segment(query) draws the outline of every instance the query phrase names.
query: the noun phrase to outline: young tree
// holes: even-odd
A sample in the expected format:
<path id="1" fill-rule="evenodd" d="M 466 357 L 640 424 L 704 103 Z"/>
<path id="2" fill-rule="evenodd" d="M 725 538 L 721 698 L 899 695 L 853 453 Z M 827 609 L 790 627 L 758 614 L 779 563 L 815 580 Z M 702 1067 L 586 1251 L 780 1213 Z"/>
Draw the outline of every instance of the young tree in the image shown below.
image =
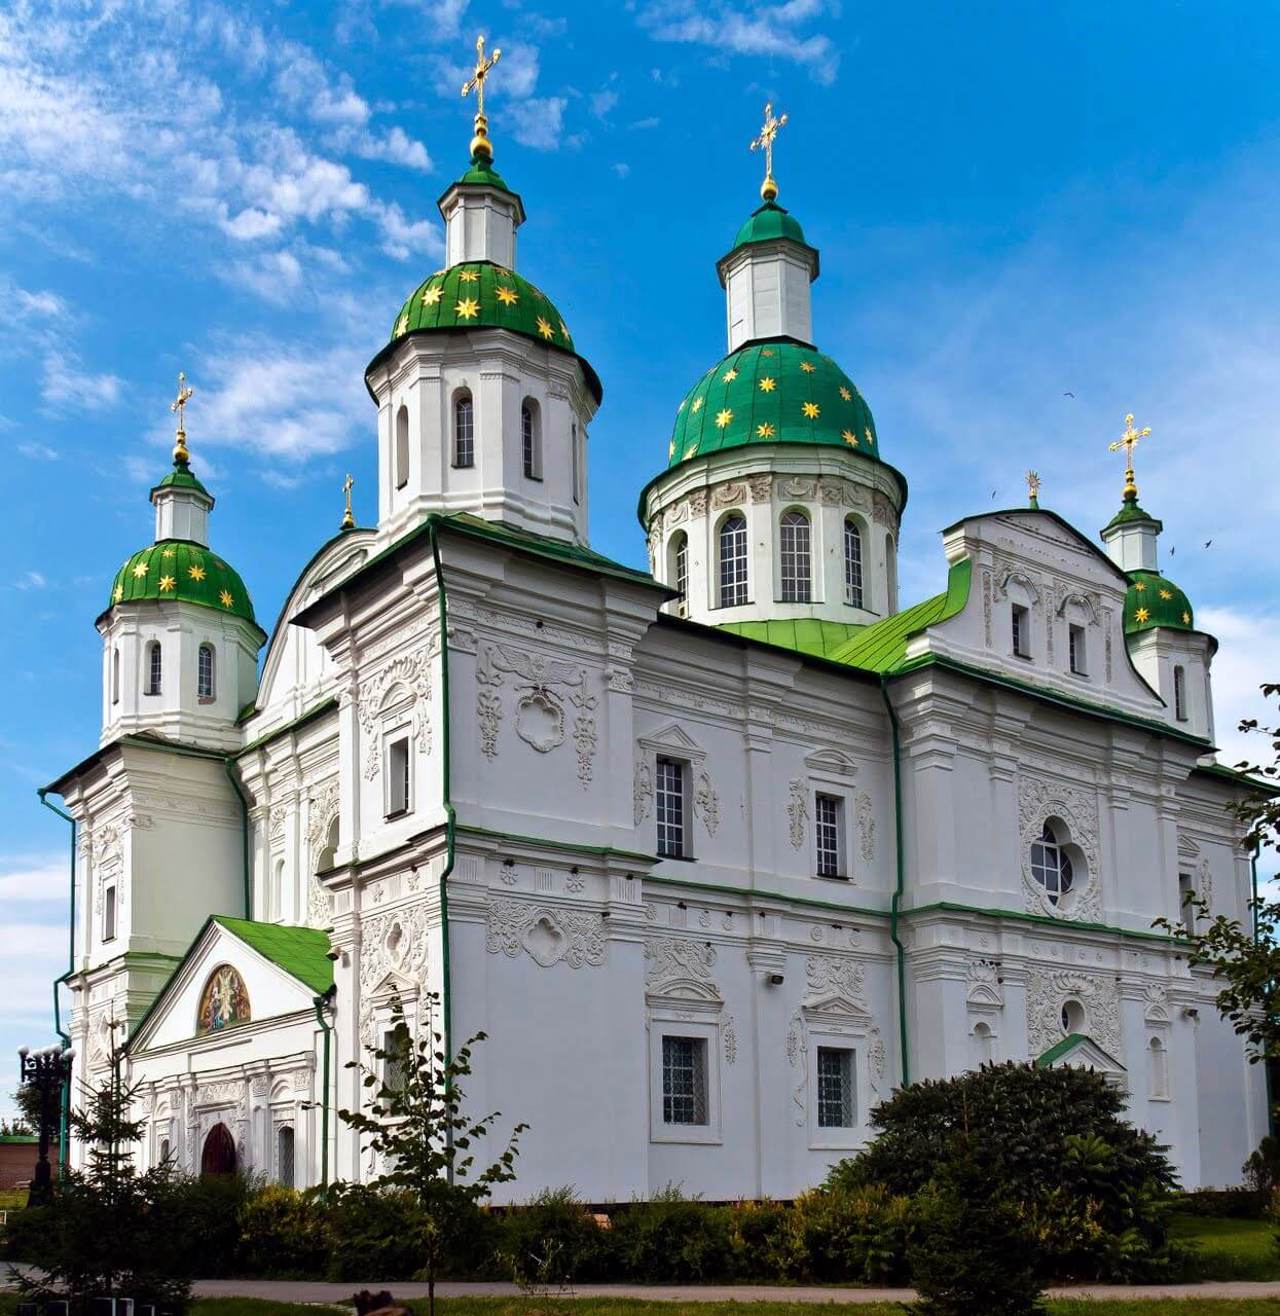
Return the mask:
<path id="1" fill-rule="evenodd" d="M 1209 967 L 1220 987 L 1215 1001 L 1219 1012 L 1246 1041 L 1251 1063 L 1280 1057 L 1280 900 L 1257 897 L 1249 902 L 1251 927 L 1224 915 L 1213 916 L 1207 902 L 1196 894 L 1185 905 L 1181 920 L 1158 919 L 1152 924 L 1184 939 L 1192 967 Z M 1236 767 L 1263 782 L 1232 810 L 1245 826 L 1244 845 L 1255 853 L 1280 849 L 1280 726 L 1266 726 L 1251 718 L 1240 724 L 1240 729 L 1269 739 L 1273 761 L 1268 767 L 1246 761 Z M 1267 684 L 1261 687 L 1266 698 L 1280 693 L 1280 684 Z"/>
<path id="2" fill-rule="evenodd" d="M 489 1196 L 494 1185 L 514 1180 L 519 1138 L 528 1125 L 516 1124 L 505 1151 L 485 1168 L 478 1168 L 476 1145 L 502 1115 L 498 1111 L 476 1120 L 463 1112 L 464 1093 L 458 1081 L 471 1074 L 471 1048 L 487 1036 L 477 1032 L 450 1058 L 442 1051 L 443 1036 L 429 1028 L 412 1038 L 398 1000 L 393 1008 L 393 1027 L 386 1045 L 373 1050 L 374 1066 L 350 1062 L 347 1067 L 363 1071 L 363 1085 L 372 1100 L 361 1110 L 340 1109 L 339 1117 L 364 1135 L 384 1168 L 376 1183 L 411 1192 L 421 1211 L 421 1242 L 430 1316 L 434 1316 L 435 1281 L 453 1253 L 465 1246 L 468 1233 L 474 1231 L 477 1205 Z M 428 993 L 424 1000 L 428 1020 L 435 1020 L 439 995 Z"/>

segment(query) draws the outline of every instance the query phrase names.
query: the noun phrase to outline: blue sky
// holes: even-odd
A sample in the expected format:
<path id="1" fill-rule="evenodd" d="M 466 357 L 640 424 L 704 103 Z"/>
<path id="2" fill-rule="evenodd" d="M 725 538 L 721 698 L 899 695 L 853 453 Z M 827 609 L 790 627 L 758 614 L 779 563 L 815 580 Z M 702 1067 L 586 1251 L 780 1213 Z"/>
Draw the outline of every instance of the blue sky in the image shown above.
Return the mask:
<path id="1" fill-rule="evenodd" d="M 713 266 L 756 201 L 761 162 L 747 151 L 766 97 L 790 114 L 775 160 L 782 196 L 822 253 L 814 332 L 869 398 L 884 453 L 911 481 L 900 570 L 905 601 L 935 590 L 944 576 L 937 530 L 966 513 L 1021 500 L 1027 466 L 1043 476 L 1042 502 L 1092 532 L 1117 508 L 1122 464 L 1105 450 L 1130 409 L 1155 432 L 1138 462 L 1143 503 L 1166 522 L 1163 563 L 1223 645 L 1214 669 L 1220 740 L 1237 759 L 1236 719 L 1257 708 L 1256 685 L 1279 676 L 1280 610 L 1271 534 L 1280 506 L 1275 358 L 1280 347 L 1280 119 L 1274 81 L 1280 16 L 1242 3 L 870 3 L 653 0 L 586 4 L 531 0 L 352 0 L 334 4 L 175 0 L 10 0 L 0 8 L 0 441 L 6 450 L 0 679 L 10 692 L 0 730 L 0 953 L 7 987 L 0 1015 L 0 1109 L 14 1046 L 48 1038 L 49 979 L 65 965 L 65 826 L 38 808 L 34 791 L 94 748 L 99 721 L 99 640 L 92 626 L 119 561 L 152 538 L 148 488 L 166 467 L 176 373 L 183 368 L 198 391 L 187 422 L 196 468 L 218 497 L 212 543 L 245 574 L 261 618 L 273 618 L 298 569 L 339 523 L 343 474 L 354 472 L 358 518 L 374 518 L 374 413 L 361 379 L 406 293 L 441 262 L 437 196 L 464 167 L 471 118 L 457 91 L 478 30 L 505 50 L 488 99 L 497 165 L 527 203 L 519 267 L 553 296 L 606 387 L 590 446 L 593 545 L 619 559 L 644 564 L 634 494 L 663 463 L 675 403 L 723 350 L 723 305 Z"/>

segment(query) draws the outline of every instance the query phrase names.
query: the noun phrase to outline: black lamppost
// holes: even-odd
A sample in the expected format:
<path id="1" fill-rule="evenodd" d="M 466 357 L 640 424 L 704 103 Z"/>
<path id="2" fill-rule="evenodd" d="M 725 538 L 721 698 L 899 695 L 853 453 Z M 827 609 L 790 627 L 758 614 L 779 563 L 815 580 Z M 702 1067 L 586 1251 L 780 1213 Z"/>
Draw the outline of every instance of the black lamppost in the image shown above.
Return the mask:
<path id="1" fill-rule="evenodd" d="M 38 1158 L 29 1192 L 28 1206 L 45 1205 L 52 1197 L 53 1185 L 49 1154 L 50 1143 L 61 1105 L 61 1095 L 64 1083 L 69 1083 L 75 1052 L 56 1045 L 34 1051 L 20 1047 L 21 1083 L 33 1085 L 37 1095 Z"/>

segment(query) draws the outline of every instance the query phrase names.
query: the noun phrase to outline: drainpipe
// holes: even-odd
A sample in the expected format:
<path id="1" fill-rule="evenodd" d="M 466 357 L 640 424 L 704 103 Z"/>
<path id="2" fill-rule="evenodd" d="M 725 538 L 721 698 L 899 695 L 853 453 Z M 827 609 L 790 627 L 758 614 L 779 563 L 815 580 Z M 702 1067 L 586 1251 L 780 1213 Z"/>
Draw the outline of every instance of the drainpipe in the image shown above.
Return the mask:
<path id="1" fill-rule="evenodd" d="M 900 936 L 899 923 L 905 884 L 905 864 L 903 848 L 903 815 L 901 769 L 900 724 L 888 692 L 887 677 L 881 675 L 881 690 L 891 727 L 893 761 L 896 852 L 896 882 L 891 904 L 890 935 L 896 951 L 897 985 L 899 1012 L 899 1044 L 903 1087 L 910 1084 L 909 1047 L 906 982 L 905 948 Z"/>
<path id="2" fill-rule="evenodd" d="M 73 817 L 47 800 L 48 788 L 38 788 L 37 793 L 41 804 L 69 824 L 71 828 L 71 838 L 69 880 L 69 925 L 68 970 L 53 982 L 54 1025 L 63 1050 L 69 1050 L 71 1043 L 69 1035 L 62 1027 L 60 1017 L 59 989 L 73 975 L 75 966 L 75 926 L 76 912 L 75 889 L 75 861 L 77 826 Z M 69 1149 L 69 1129 L 71 1094 L 70 1076 L 62 1084 L 60 1103 L 60 1118 L 58 1164 L 60 1172 L 66 1167 Z"/>
<path id="3" fill-rule="evenodd" d="M 1262 1063 L 1264 1077 L 1268 1135 L 1274 1137 L 1276 1132 L 1276 1110 L 1274 1102 L 1272 1075 L 1272 1067 L 1277 1061 L 1271 1058 L 1265 1058 Z M 1258 851 L 1255 846 L 1251 859 L 1253 934 L 1254 942 L 1258 940 L 1259 911 L 1258 906 Z"/>
<path id="4" fill-rule="evenodd" d="M 455 864 L 456 842 L 456 815 L 451 799 L 451 730 L 447 601 L 438 538 L 438 520 L 433 516 L 429 523 L 429 533 L 437 590 L 440 632 L 441 682 L 443 715 L 442 722 L 442 803 L 446 816 L 446 861 L 439 878 L 439 901 L 441 926 L 442 980 L 441 998 L 443 1049 L 446 1066 L 452 1058 L 451 971 L 447 883 Z M 454 1176 L 453 1157 L 449 1157 L 447 1167 L 448 1182 L 452 1184 Z M 452 1134 L 450 1129 L 445 1135 L 452 1141 Z"/>
<path id="5" fill-rule="evenodd" d="M 331 1057 L 331 1042 L 332 1028 L 325 1016 L 325 1008 L 336 990 L 335 984 L 323 994 L 313 998 L 316 1019 L 323 1033 L 321 1100 L 321 1191 L 327 1190 L 329 1181 L 329 1121 Z"/>
<path id="6" fill-rule="evenodd" d="M 242 827 L 242 869 L 244 916 L 245 920 L 253 920 L 251 881 L 252 869 L 250 851 L 249 820 L 248 803 L 234 766 L 233 758 L 229 756 L 223 759 L 225 772 L 240 804 Z"/>

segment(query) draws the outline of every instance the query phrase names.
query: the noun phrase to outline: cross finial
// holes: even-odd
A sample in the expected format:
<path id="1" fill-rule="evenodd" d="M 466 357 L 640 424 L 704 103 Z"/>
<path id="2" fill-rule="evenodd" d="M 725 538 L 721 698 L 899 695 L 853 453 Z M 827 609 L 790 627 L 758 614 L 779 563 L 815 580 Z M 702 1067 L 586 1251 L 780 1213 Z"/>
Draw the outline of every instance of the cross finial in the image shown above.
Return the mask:
<path id="1" fill-rule="evenodd" d="M 351 474 L 347 473 L 342 487 L 345 497 L 345 509 L 340 528 L 343 531 L 354 529 L 355 525 L 352 508 L 352 490 L 354 486 L 354 480 Z"/>
<path id="2" fill-rule="evenodd" d="M 1138 492 L 1135 481 L 1133 462 L 1133 450 L 1137 443 L 1151 434 L 1151 427 L 1144 427 L 1140 430 L 1134 427 L 1134 413 L 1128 413 L 1125 417 L 1125 431 L 1119 439 L 1109 445 L 1109 451 L 1114 452 L 1124 449 L 1126 456 L 1125 484 L 1123 491 L 1124 501 L 1136 503 Z"/>
<path id="3" fill-rule="evenodd" d="M 492 161 L 492 146 L 487 133 L 487 119 L 484 107 L 485 82 L 491 70 L 500 61 L 502 51 L 496 47 L 487 59 L 484 52 L 485 36 L 479 35 L 476 40 L 476 61 L 472 76 L 462 85 L 461 93 L 464 98 L 474 92 L 476 96 L 475 133 L 471 143 L 471 153 L 473 161 L 480 157 Z"/>
<path id="4" fill-rule="evenodd" d="M 194 394 L 194 390 L 186 384 L 185 372 L 180 372 L 178 378 L 178 393 L 170 408 L 172 413 L 176 414 L 178 418 L 173 455 L 174 463 L 185 467 L 189 462 L 189 453 L 186 445 L 185 422 L 185 407 Z"/>
<path id="5" fill-rule="evenodd" d="M 1025 476 L 1028 488 L 1029 503 L 1032 508 L 1038 508 L 1038 496 L 1041 486 L 1041 480 L 1038 474 L 1035 470 L 1028 470 Z"/>
<path id="6" fill-rule="evenodd" d="M 761 188 L 761 196 L 767 202 L 772 202 L 778 194 L 778 188 L 773 176 L 773 145 L 779 129 L 788 122 L 788 116 L 785 112 L 779 117 L 774 117 L 772 102 L 767 102 L 764 109 L 764 120 L 759 135 L 751 141 L 749 150 L 763 150 L 766 164 L 765 178 Z"/>

